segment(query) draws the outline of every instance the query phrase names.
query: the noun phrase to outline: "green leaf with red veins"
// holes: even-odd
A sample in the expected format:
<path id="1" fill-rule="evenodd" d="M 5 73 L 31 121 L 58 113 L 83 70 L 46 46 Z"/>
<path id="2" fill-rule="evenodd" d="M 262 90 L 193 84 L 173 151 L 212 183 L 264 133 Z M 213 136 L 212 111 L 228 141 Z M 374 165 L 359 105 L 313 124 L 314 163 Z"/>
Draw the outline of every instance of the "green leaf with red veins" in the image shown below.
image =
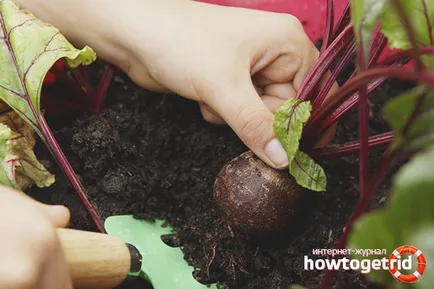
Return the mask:
<path id="1" fill-rule="evenodd" d="M 419 0 L 415 1 L 399 0 L 399 3 L 409 19 L 415 34 L 418 44 L 423 45 L 430 45 L 432 37 L 434 37 L 432 27 L 428 26 L 428 22 L 432 26 L 434 19 L 434 0 Z M 411 48 L 411 44 L 407 36 L 407 32 L 403 26 L 400 17 L 390 2 L 382 15 L 382 31 L 388 39 L 388 45 L 392 48 L 407 50 Z"/>
<path id="2" fill-rule="evenodd" d="M 88 199 L 81 183 L 59 146 L 40 111 L 40 95 L 44 79 L 47 73 L 57 60 L 65 59 L 69 66 L 74 67 L 81 65 L 88 65 L 96 60 L 96 55 L 91 48 L 76 49 L 55 27 L 37 18 L 31 13 L 21 10 L 14 0 L 0 0 L 0 98 L 12 108 L 31 126 L 44 142 L 68 179 L 98 228 L 104 233 L 103 222 L 95 209 Z"/>
<path id="3" fill-rule="evenodd" d="M 2 124 L 0 124 L 0 159 L 3 159 L 0 163 L 2 169 L 0 171 L 0 183 L 15 188 L 17 187 L 17 183 L 15 180 L 13 166 L 10 162 L 5 162 L 4 159 L 7 153 L 6 144 L 6 142 L 10 140 L 12 136 L 12 131 L 6 126 Z"/>
<path id="4" fill-rule="evenodd" d="M 414 36 L 418 45 L 433 45 L 434 33 L 433 27 L 434 23 L 434 0 L 419 0 L 415 1 L 403 0 L 398 0 L 401 6 L 408 18 L 415 34 Z M 381 30 L 388 40 L 389 47 L 396 49 L 401 49 L 406 50 L 412 47 L 405 28 L 402 24 L 401 18 L 396 11 L 396 10 L 389 1 L 389 3 L 384 11 L 381 21 L 382 21 Z M 430 68 L 430 70 L 434 69 L 434 58 L 432 54 L 421 56 L 422 61 Z"/>
<path id="5" fill-rule="evenodd" d="M 298 184 L 308 189 L 315 191 L 325 191 L 327 181 L 325 173 L 323 169 L 316 163 L 305 153 L 299 150 L 296 154 L 290 166 L 289 170 L 296 180 Z"/>
<path id="6" fill-rule="evenodd" d="M 65 58 L 72 67 L 89 64 L 96 60 L 96 55 L 91 48 L 87 47 L 80 50 L 71 45 L 56 28 L 38 19 L 31 13 L 21 10 L 14 0 L 2 0 L 0 4 L 0 68 L 1 72 L 0 81 L 0 98 L 16 111 L 43 138 L 40 128 L 40 95 L 44 78 L 48 71 L 58 59 Z"/>
<path id="7" fill-rule="evenodd" d="M 434 92 L 426 89 L 425 87 L 421 86 L 394 98 L 387 102 L 383 109 L 384 118 L 387 120 L 394 132 L 394 146 L 403 146 L 406 150 L 417 151 L 433 144 L 434 126 L 433 127 L 434 117 Z M 405 126 L 410 119 L 412 119 L 411 125 L 406 128 Z M 418 113 L 414 114 L 415 110 Z"/>
<path id="8" fill-rule="evenodd" d="M 362 43 L 363 47 L 364 56 L 366 61 L 369 54 L 369 49 L 371 42 L 372 35 L 378 24 L 387 0 L 351 0 L 351 7 L 352 19 L 357 40 Z"/>
<path id="9" fill-rule="evenodd" d="M 302 136 L 302 132 L 304 125 L 310 117 L 310 113 L 312 109 L 310 102 L 303 102 L 295 98 L 290 98 L 281 106 L 275 111 L 275 118 L 273 126 L 276 135 L 279 140 L 285 149 L 287 154 L 289 163 L 291 163 L 299 149 L 299 142 Z"/>
<path id="10" fill-rule="evenodd" d="M 54 183 L 55 179 L 54 175 L 50 174 L 38 160 L 33 152 L 31 145 L 27 139 L 4 124 L 0 122 L 0 162 L 2 170 L 0 170 L 0 183 L 14 188 L 18 190 L 25 190 L 35 184 L 39 187 L 47 187 Z"/>
<path id="11" fill-rule="evenodd" d="M 367 275 L 368 280 L 382 285 L 386 288 L 404 288 L 425 289 L 432 288 L 434 269 L 432 265 L 433 247 L 432 234 L 434 227 L 434 212 L 433 208 L 434 198 L 434 180 L 432 172 L 432 165 L 434 161 L 434 147 L 428 147 L 403 166 L 394 178 L 390 198 L 387 205 L 363 216 L 356 222 L 350 235 L 348 245 L 353 251 L 353 258 L 361 261 L 367 259 L 380 259 L 384 257 L 388 259 L 391 253 L 400 246 L 409 245 L 415 246 L 422 251 L 427 259 L 427 264 L 424 274 L 420 280 L 411 287 L 406 284 L 401 284 L 392 276 L 388 270 L 371 270 Z M 366 256 L 354 253 L 356 249 L 386 249 L 386 256 L 373 254 Z M 413 268 L 409 274 L 413 273 L 417 266 L 415 261 Z M 401 273 L 406 274 L 404 269 Z"/>
<path id="12" fill-rule="evenodd" d="M 327 181 L 324 170 L 312 159 L 305 153 L 299 150 L 299 145 L 303 130 L 304 125 L 310 117 L 310 113 L 312 109 L 310 102 L 304 102 L 294 98 L 290 98 L 281 106 L 275 111 L 275 119 L 273 124 L 273 128 L 277 138 L 281 143 L 287 153 L 290 173 L 295 179 L 299 185 L 310 190 L 317 191 L 325 191 Z"/>

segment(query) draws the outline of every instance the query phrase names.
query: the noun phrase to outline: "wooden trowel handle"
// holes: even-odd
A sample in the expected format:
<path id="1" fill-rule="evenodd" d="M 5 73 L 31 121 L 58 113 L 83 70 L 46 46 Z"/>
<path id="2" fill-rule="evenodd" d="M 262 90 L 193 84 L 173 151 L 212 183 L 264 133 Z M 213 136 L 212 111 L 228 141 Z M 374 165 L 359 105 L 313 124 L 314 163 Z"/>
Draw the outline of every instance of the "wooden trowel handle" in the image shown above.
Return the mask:
<path id="1" fill-rule="evenodd" d="M 69 229 L 57 229 L 57 233 L 63 248 L 69 268 L 74 287 L 78 289 L 106 289 L 113 288 L 122 283 L 130 272 L 139 272 L 141 267 L 141 256 L 137 249 L 133 246 L 124 242 L 116 237 L 105 234 Z"/>

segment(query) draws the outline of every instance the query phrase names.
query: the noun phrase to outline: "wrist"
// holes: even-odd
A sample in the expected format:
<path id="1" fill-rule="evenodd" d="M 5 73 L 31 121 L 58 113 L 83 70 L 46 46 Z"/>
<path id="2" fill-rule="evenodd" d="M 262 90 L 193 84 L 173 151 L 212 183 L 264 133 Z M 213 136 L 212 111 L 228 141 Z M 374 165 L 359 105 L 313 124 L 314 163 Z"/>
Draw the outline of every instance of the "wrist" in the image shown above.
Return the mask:
<path id="1" fill-rule="evenodd" d="M 137 12 L 137 8 L 133 6 L 141 0 L 125 0 L 124 4 L 120 5 L 119 1 L 109 0 L 16 0 L 22 9 L 32 12 L 35 16 L 59 29 L 62 34 L 74 45 L 79 48 L 87 45 L 94 49 L 99 57 L 123 69 L 128 64 L 129 58 L 129 52 L 128 45 L 132 36 L 128 30 L 136 16 Z"/>

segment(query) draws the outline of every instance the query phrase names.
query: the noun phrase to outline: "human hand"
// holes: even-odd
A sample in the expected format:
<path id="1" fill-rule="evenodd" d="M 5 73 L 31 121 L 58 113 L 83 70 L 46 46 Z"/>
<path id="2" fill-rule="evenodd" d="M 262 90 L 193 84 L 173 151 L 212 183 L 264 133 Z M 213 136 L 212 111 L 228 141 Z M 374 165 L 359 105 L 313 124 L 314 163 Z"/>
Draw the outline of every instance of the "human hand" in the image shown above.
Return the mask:
<path id="1" fill-rule="evenodd" d="M 287 99 L 295 96 L 305 78 L 318 59 L 319 53 L 304 31 L 300 22 L 291 15 L 212 5 L 188 0 L 127 0 L 121 5 L 116 0 L 18 0 L 23 7 L 32 11 L 39 17 L 57 27 L 77 46 L 88 45 L 95 49 L 99 57 L 103 58 L 121 68 L 138 84 L 147 89 L 159 92 L 174 93 L 199 102 L 204 119 L 219 124 L 227 123 L 250 149 L 269 165 L 280 169 L 288 166 L 286 153 L 274 134 L 272 126 L 275 110 Z M 332 139 L 333 130 L 318 143 L 323 146 Z"/>
<path id="2" fill-rule="evenodd" d="M 42 204 L 35 201 L 23 194 L 6 187 L 0 186 L 0 231 L 2 236 L 0 240 L 0 288 L 5 289 L 72 289 L 69 273 L 61 246 L 56 235 L 55 227 L 63 227 L 67 225 L 70 216 L 68 210 L 62 206 L 51 206 Z"/>
<path id="3" fill-rule="evenodd" d="M 167 10 L 167 16 L 159 22 L 156 31 L 149 37 L 150 33 L 139 33 L 143 26 L 136 25 L 141 28 L 134 32 L 136 42 L 130 43 L 132 59 L 126 71 L 133 80 L 144 87 L 155 91 L 175 93 L 199 102 L 202 114 L 207 121 L 218 124 L 228 123 L 248 147 L 270 166 L 281 169 L 288 166 L 287 156 L 280 143 L 275 137 L 272 126 L 275 110 L 289 98 L 295 96 L 303 81 L 318 59 L 319 52 L 305 33 L 301 24 L 294 16 L 243 9 L 223 7 L 187 1 L 176 0 L 171 3 L 175 8 Z M 330 141 L 329 135 L 322 143 Z"/>

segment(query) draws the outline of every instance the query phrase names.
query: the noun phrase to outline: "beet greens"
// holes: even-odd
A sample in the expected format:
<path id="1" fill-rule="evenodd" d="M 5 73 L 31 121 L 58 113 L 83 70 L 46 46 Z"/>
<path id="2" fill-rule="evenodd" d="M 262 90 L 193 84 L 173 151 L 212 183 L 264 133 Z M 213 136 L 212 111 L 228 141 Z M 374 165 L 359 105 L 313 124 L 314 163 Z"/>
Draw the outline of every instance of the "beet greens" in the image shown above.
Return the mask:
<path id="1" fill-rule="evenodd" d="M 350 153 L 358 152 L 360 161 L 359 185 L 360 195 L 358 203 L 338 243 L 336 248 L 385 248 L 389 251 L 407 242 L 427 249 L 427 238 L 434 236 L 434 218 L 432 207 L 434 182 L 432 176 L 434 129 L 432 124 L 434 120 L 434 38 L 432 29 L 434 18 L 434 0 L 351 0 L 340 19 L 334 24 L 334 0 L 327 0 L 327 23 L 319 60 L 306 79 L 295 97 L 287 101 L 276 113 L 276 120 L 273 128 L 288 153 L 290 172 L 301 186 L 317 191 L 324 191 L 326 186 L 325 172 L 311 157 L 318 158 L 335 157 Z M 4 76 L 0 83 L 0 98 L 22 117 L 43 140 L 63 171 L 99 229 L 104 232 L 103 222 L 86 195 L 84 188 L 63 153 L 48 126 L 41 109 L 54 110 L 84 110 L 97 114 L 101 109 L 105 94 L 114 73 L 112 65 L 106 69 L 96 89 L 91 87 L 87 68 L 80 65 L 88 65 L 97 58 L 89 46 L 79 50 L 75 48 L 53 27 L 37 19 L 31 14 L 21 11 L 13 0 L 5 0 L 0 3 L 0 25 L 2 29 L 2 50 L 0 58 Z M 390 100 L 384 108 L 384 115 L 393 131 L 371 136 L 368 130 L 368 96 L 390 77 L 413 80 L 418 86 L 413 90 Z M 343 115 L 357 106 L 359 128 L 357 142 L 315 149 L 315 144 Z M 416 155 L 395 177 L 390 204 L 384 210 L 367 213 L 370 200 L 377 190 L 386 173 L 402 158 Z M 56 96 L 45 92 L 41 101 L 41 91 L 44 80 L 47 86 L 59 80 L 72 89 L 78 101 L 59 100 Z M 346 65 L 355 59 L 357 67 L 353 74 L 337 91 L 331 92 L 333 85 Z M 388 146 L 378 167 L 372 174 L 369 169 L 369 149 Z M 394 280 L 387 272 L 371 272 L 367 277 L 392 289 Z M 334 272 L 328 271 L 324 276 L 321 288 L 330 288 Z M 380 56 L 387 45 L 398 50 L 395 54 L 381 60 Z M 5 128 L 5 137 L 1 140 L 0 145 L 4 147 L 13 134 Z M 392 222 L 399 219 L 404 228 L 397 228 Z M 373 241 L 368 237 L 375 234 L 385 237 Z M 11 176 L 7 170 L 3 178 L 16 180 L 16 176 Z M 419 288 L 429 288 L 422 282 Z"/>
<path id="2" fill-rule="evenodd" d="M 333 14 L 334 0 L 328 0 L 326 32 L 319 61 L 308 76 L 295 99 L 312 104 L 312 112 L 303 129 L 303 134 L 300 143 L 300 149 L 317 158 L 338 156 L 358 151 L 359 155 L 359 184 L 360 194 L 358 203 L 337 245 L 338 250 L 348 247 L 356 249 L 373 248 L 385 248 L 390 253 L 399 246 L 407 244 L 420 244 L 421 248 L 433 249 L 428 240 L 432 235 L 434 219 L 432 211 L 433 190 L 432 171 L 434 135 L 434 113 L 434 76 L 431 72 L 434 67 L 432 23 L 434 19 L 434 0 L 353 0 L 349 2 L 339 22 L 334 26 Z M 413 80 L 418 86 L 413 90 L 391 99 L 384 107 L 384 116 L 394 131 L 372 136 L 368 134 L 368 96 L 387 79 L 392 77 Z M 342 116 L 357 105 L 359 128 L 357 142 L 318 149 L 313 148 L 316 142 Z M 399 160 L 416 155 L 395 177 L 390 204 L 386 209 L 367 214 L 369 203 L 386 174 Z M 358 67 L 350 78 L 335 92 L 326 97 L 345 65 L 354 58 Z M 368 274 L 368 279 L 384 285 L 388 288 L 396 288 L 397 283 L 388 271 L 377 271 Z M 380 146 L 388 146 L 378 167 L 372 175 L 369 169 L 369 150 Z M 399 51 L 386 59 L 380 60 L 380 56 L 386 45 Z M 324 276 L 321 288 L 330 288 L 334 272 L 328 271 Z M 291 123 L 295 121 L 291 109 L 280 107 L 286 110 L 286 119 L 287 127 L 292 128 Z M 288 132 L 276 131 L 279 138 L 284 140 L 291 137 Z M 417 288 L 430 288 L 428 281 L 418 283 Z M 328 70 L 333 71 L 323 86 L 322 82 Z M 401 230 L 395 223 L 403 227 Z M 364 258 L 356 255 L 355 258 Z"/>
<path id="3" fill-rule="evenodd" d="M 69 84 L 83 101 L 85 105 L 90 104 L 93 112 L 100 110 L 102 101 L 113 73 L 113 68 L 107 69 L 96 91 L 91 90 L 85 71 L 80 65 L 87 65 L 95 61 L 96 55 L 91 48 L 85 47 L 81 50 L 74 48 L 56 28 L 38 19 L 34 15 L 24 11 L 12 0 L 5 0 L 0 2 L 0 22 L 2 37 L 2 49 L 0 55 L 3 77 L 0 81 L 0 99 L 16 112 L 39 136 L 43 140 L 82 201 L 99 230 L 104 231 L 103 221 L 87 197 L 84 189 L 49 128 L 41 110 L 41 92 L 46 74 L 52 68 L 56 74 L 48 74 L 47 83 L 54 81 L 53 77 L 61 79 Z M 4 183 L 17 187 L 13 184 L 17 182 L 16 159 L 9 161 L 3 160 L 3 163 L 13 164 L 10 168 L 3 164 L 3 169 L 9 181 Z M 41 168 L 35 161 L 26 162 L 33 146 L 29 147 L 26 157 L 21 156 L 20 161 L 30 165 L 35 169 Z M 49 102 L 55 109 L 59 109 L 62 102 L 52 98 Z M 70 110 L 82 108 L 85 106 L 72 106 L 66 102 L 63 107 Z M 10 135 L 6 127 L 4 136 Z M 65 66 L 62 59 L 66 59 L 66 68 Z M 73 73 L 74 79 L 68 75 Z M 6 138 L 4 146 L 8 144 Z"/>

